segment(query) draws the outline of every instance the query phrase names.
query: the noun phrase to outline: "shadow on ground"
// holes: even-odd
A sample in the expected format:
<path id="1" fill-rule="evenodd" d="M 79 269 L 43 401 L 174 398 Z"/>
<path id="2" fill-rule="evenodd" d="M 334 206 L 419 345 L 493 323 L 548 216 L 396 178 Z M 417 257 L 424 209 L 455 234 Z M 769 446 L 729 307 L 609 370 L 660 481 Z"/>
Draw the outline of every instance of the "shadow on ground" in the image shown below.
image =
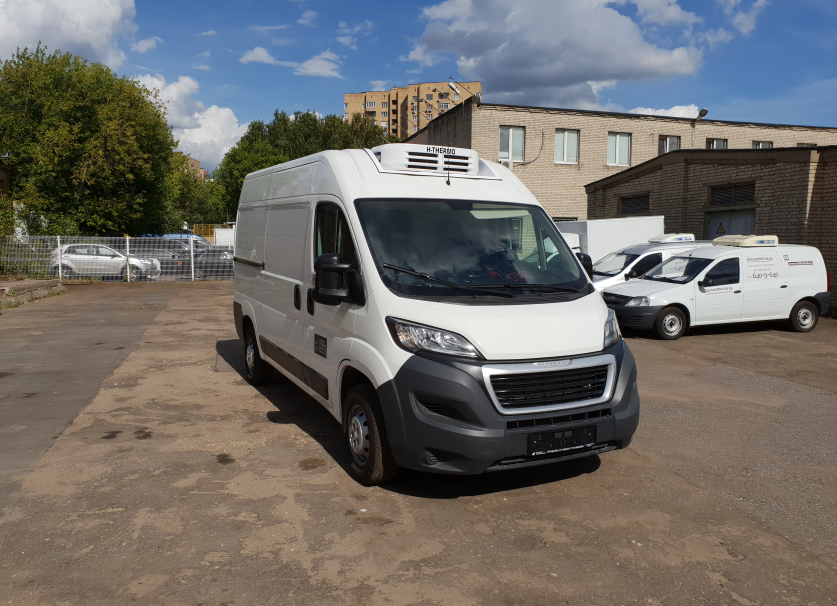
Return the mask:
<path id="1" fill-rule="evenodd" d="M 602 463 L 597 455 L 586 458 L 523 469 L 494 472 L 476 476 L 466 476 L 426 473 L 402 468 L 395 477 L 381 488 L 402 495 L 433 499 L 454 499 L 467 496 L 475 496 L 520 489 L 564 480 L 595 472 Z M 293 424 L 313 438 L 334 461 L 346 471 L 350 462 L 350 455 L 344 446 L 341 427 L 321 405 L 280 373 L 274 372 L 273 383 L 255 388 L 277 409 L 266 414 L 267 421 L 278 424 Z M 243 344 L 239 339 L 216 341 L 216 372 L 237 372 L 243 379 L 244 367 Z"/>

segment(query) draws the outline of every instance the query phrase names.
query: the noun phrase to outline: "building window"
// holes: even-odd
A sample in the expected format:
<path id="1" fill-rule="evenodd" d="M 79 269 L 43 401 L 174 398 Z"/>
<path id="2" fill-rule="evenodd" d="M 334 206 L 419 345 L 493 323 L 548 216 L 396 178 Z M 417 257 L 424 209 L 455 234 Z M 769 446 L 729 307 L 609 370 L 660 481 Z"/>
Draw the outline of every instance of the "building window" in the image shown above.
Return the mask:
<path id="1" fill-rule="evenodd" d="M 746 183 L 727 186 L 711 188 L 710 206 L 730 206 L 751 205 L 755 203 L 755 183 Z"/>
<path id="2" fill-rule="evenodd" d="M 349 120 L 349 115 L 350 114 L 346 113 L 344 115 L 344 120 L 347 121 Z"/>
<path id="3" fill-rule="evenodd" d="M 417 125 L 413 125 L 412 129 L 414 132 L 418 130 L 418 126 Z"/>
<path id="4" fill-rule="evenodd" d="M 650 199 L 649 195 L 644 195 L 642 196 L 626 197 L 621 199 L 621 215 L 642 215 L 650 213 Z"/>
<path id="5" fill-rule="evenodd" d="M 454 96 L 454 100 L 458 100 L 460 99 L 460 95 L 459 93 L 455 93 Z"/>
<path id="6" fill-rule="evenodd" d="M 424 115 L 427 120 L 431 120 L 432 118 L 432 114 L 428 113 Z"/>
<path id="7" fill-rule="evenodd" d="M 375 118 L 376 116 L 376 112 L 374 111 L 369 111 L 371 112 L 366 112 L 368 118 L 369 117 Z"/>
<path id="8" fill-rule="evenodd" d="M 607 154 L 607 164 L 611 166 L 630 166 L 631 144 L 631 134 L 625 133 L 608 133 Z"/>
<path id="9" fill-rule="evenodd" d="M 728 142 L 726 139 L 722 139 L 706 138 L 706 149 L 723 150 L 728 149 Z"/>
<path id="10" fill-rule="evenodd" d="M 348 109 L 348 103 L 344 103 L 344 110 Z"/>
<path id="11" fill-rule="evenodd" d="M 384 130 L 385 129 L 389 126 L 388 125 L 387 121 L 381 121 L 381 126 Z"/>
<path id="12" fill-rule="evenodd" d="M 558 164 L 578 164 L 578 156 L 579 130 L 556 129 L 555 134 L 554 163 Z"/>
<path id="13" fill-rule="evenodd" d="M 412 117 L 412 121 L 416 122 L 418 121 L 418 117 L 417 115 L 413 115 Z"/>
<path id="14" fill-rule="evenodd" d="M 393 125 L 397 125 L 397 118 L 394 118 L 391 120 Z"/>
<path id="15" fill-rule="evenodd" d="M 388 106 L 388 102 L 381 102 L 381 108 L 387 108 Z"/>
<path id="16" fill-rule="evenodd" d="M 425 95 L 427 101 L 431 101 L 434 99 L 434 95 L 431 93 L 429 93 Z"/>
<path id="17" fill-rule="evenodd" d="M 771 149 L 773 146 L 773 142 L 769 141 L 752 141 L 752 149 Z"/>
<path id="18" fill-rule="evenodd" d="M 366 102 L 365 106 L 367 109 L 370 108 L 375 108 L 376 106 L 376 102 Z"/>
<path id="19" fill-rule="evenodd" d="M 417 96 L 412 96 L 412 101 L 413 103 L 417 103 L 419 99 L 419 97 Z"/>
<path id="20" fill-rule="evenodd" d="M 444 103 L 440 103 L 438 104 L 439 110 L 445 110 L 449 109 L 450 105 L 450 103 L 446 103 L 448 102 Z"/>
<path id="21" fill-rule="evenodd" d="M 507 127 L 501 126 L 499 130 L 499 159 L 510 159 L 515 162 L 522 162 L 524 158 L 525 127 Z"/>
<path id="22" fill-rule="evenodd" d="M 680 136 L 672 136 L 660 135 L 658 143 L 658 155 L 662 155 L 669 152 L 679 150 L 680 148 Z"/>
<path id="23" fill-rule="evenodd" d="M 816 148 L 818 144 L 814 143 L 797 143 L 797 147 L 800 148 Z"/>
<path id="24" fill-rule="evenodd" d="M 445 92 L 443 93 L 439 93 L 439 98 L 440 100 L 445 99 L 449 99 L 449 93 Z"/>
<path id="25" fill-rule="evenodd" d="M 388 117 L 388 112 L 386 111 L 382 111 L 381 113 L 381 117 Z"/>

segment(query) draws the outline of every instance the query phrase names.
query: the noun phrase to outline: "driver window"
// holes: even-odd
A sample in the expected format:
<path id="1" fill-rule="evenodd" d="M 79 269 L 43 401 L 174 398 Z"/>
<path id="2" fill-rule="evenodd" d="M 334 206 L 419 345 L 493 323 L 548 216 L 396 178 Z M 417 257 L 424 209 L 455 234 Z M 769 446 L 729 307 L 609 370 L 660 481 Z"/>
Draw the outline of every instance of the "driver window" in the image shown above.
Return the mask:
<path id="1" fill-rule="evenodd" d="M 739 260 L 738 257 L 727 259 L 721 261 L 717 264 L 706 274 L 705 279 L 709 279 L 713 280 L 715 286 L 738 284 L 740 281 Z"/>
<path id="2" fill-rule="evenodd" d="M 342 211 L 337 205 L 329 203 L 322 203 L 317 206 L 315 223 L 314 244 L 314 258 L 327 253 L 339 253 L 341 257 L 341 262 L 355 265 L 356 259 L 355 249 L 346 219 Z"/>
<path id="3" fill-rule="evenodd" d="M 639 275 L 644 275 L 662 262 L 662 253 L 654 253 L 656 254 L 651 254 L 637 261 L 630 271 L 635 272 Z"/>
<path id="4" fill-rule="evenodd" d="M 98 249 L 97 253 L 99 256 L 108 257 L 115 257 L 116 255 L 112 250 L 105 247 L 100 246 L 96 248 Z"/>

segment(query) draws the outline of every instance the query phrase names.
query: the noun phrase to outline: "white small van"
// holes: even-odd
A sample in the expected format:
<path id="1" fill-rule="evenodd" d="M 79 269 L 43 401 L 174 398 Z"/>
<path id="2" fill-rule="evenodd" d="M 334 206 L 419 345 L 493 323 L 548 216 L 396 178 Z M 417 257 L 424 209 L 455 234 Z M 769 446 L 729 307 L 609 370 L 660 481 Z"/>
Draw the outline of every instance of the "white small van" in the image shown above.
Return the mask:
<path id="1" fill-rule="evenodd" d="M 621 283 L 640 276 L 673 256 L 692 250 L 698 246 L 710 244 L 710 242 L 699 243 L 692 234 L 682 233 L 678 234 L 666 234 L 650 238 L 647 243 L 635 244 L 609 254 L 593 264 L 592 282 L 595 288 L 600 292 L 613 285 Z"/>
<path id="2" fill-rule="evenodd" d="M 255 385 L 268 381 L 276 368 L 342 422 L 351 475 L 368 486 L 388 480 L 398 467 L 463 475 L 517 468 L 603 453 L 629 445 L 639 420 L 635 360 L 620 335 L 614 312 L 608 309 L 545 211 L 513 173 L 467 149 L 394 143 L 369 150 L 327 151 L 247 175 L 238 210 L 235 255 L 235 325 L 244 345 L 247 380 Z"/>
<path id="3" fill-rule="evenodd" d="M 812 246 L 779 245 L 777 236 L 751 236 L 729 235 L 715 239 L 712 246 L 702 247 L 673 257 L 654 268 L 638 279 L 609 287 L 602 295 L 606 303 L 616 313 L 620 326 L 641 329 L 653 329 L 661 339 L 678 339 L 690 326 L 768 320 L 786 319 L 796 332 L 809 332 L 816 327 L 820 313 L 829 310 L 831 283 L 820 251 Z"/>

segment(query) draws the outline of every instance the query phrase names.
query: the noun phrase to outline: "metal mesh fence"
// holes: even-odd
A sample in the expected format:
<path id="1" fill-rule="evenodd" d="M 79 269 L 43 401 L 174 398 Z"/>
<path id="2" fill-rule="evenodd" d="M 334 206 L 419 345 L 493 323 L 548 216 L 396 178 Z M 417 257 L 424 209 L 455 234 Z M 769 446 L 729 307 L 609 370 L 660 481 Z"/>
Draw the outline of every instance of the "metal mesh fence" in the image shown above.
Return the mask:
<path id="1" fill-rule="evenodd" d="M 231 246 L 214 246 L 198 239 L 143 237 L 46 237 L 0 237 L 0 275 L 8 277 L 33 278 L 51 278 L 112 281 L 129 281 L 228 280 L 233 278 L 233 250 Z"/>

